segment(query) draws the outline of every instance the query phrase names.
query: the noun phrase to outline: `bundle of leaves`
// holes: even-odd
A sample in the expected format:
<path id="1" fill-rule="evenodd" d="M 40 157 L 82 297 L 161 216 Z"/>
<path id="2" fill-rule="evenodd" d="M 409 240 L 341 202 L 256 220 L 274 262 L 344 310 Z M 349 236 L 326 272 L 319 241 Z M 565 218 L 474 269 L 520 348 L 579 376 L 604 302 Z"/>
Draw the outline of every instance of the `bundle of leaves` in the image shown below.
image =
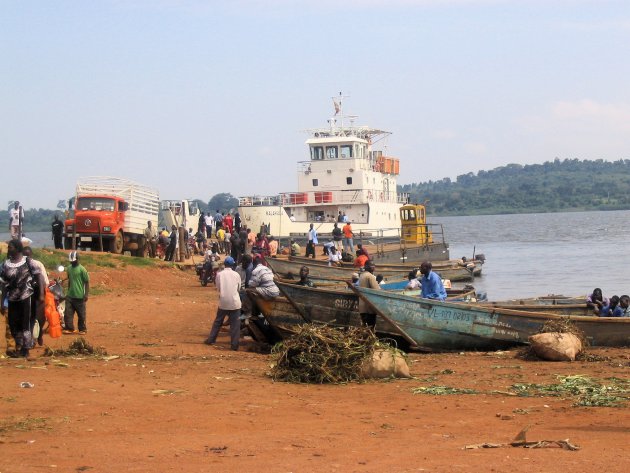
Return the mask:
<path id="1" fill-rule="evenodd" d="M 274 361 L 271 372 L 271 376 L 274 380 L 299 383 L 344 383 L 362 379 L 361 369 L 364 362 L 370 359 L 376 347 L 380 345 L 377 338 L 369 329 L 361 327 L 352 327 L 340 329 L 324 325 L 303 324 L 299 327 L 296 334 L 273 347 L 272 354 Z"/>
<path id="2" fill-rule="evenodd" d="M 98 356 L 107 355 L 106 351 L 102 348 L 99 347 L 95 348 L 82 337 L 78 337 L 66 348 L 54 350 L 49 347 L 47 347 L 44 353 L 45 356 L 65 356 L 88 355 L 93 355 Z"/>
<path id="3" fill-rule="evenodd" d="M 583 331 L 577 327 L 570 317 L 561 317 L 563 318 L 547 320 L 538 332 L 539 333 L 570 333 L 576 336 L 582 343 L 583 348 L 588 345 L 588 343 Z"/>

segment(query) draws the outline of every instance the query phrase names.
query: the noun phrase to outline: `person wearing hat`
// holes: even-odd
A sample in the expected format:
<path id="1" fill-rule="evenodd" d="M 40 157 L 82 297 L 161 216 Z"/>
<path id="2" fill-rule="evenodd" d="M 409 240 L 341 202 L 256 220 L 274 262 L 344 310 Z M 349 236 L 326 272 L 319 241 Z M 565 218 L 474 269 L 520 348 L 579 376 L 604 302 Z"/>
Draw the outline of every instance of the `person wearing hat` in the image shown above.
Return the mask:
<path id="1" fill-rule="evenodd" d="M 241 282 L 241 278 L 239 274 L 235 272 L 236 262 L 231 256 L 227 256 L 224 261 L 225 268 L 216 275 L 215 285 L 219 293 L 219 302 L 216 316 L 209 335 L 205 343 L 211 345 L 215 343 L 226 316 L 229 318 L 230 327 L 231 349 L 235 351 L 239 349 L 240 333 L 240 323 L 241 301 L 239 293 Z"/>
<path id="2" fill-rule="evenodd" d="M 69 334 L 87 334 L 86 315 L 86 305 L 89 295 L 89 276 L 87 271 L 79 262 L 79 255 L 77 251 L 71 251 L 69 255 L 69 260 L 71 264 L 66 269 L 68 277 L 68 290 L 66 296 L 66 303 L 64 315 L 65 329 L 62 333 Z M 76 312 L 78 320 L 78 331 L 74 327 L 74 313 Z"/>

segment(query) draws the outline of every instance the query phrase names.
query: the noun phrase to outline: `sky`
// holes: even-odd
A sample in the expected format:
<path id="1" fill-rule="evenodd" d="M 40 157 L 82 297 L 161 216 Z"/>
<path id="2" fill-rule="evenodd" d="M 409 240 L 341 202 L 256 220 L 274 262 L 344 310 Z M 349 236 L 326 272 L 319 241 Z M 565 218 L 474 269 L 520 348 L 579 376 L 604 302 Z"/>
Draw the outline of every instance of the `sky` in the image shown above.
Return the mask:
<path id="1" fill-rule="evenodd" d="M 529 164 L 567 158 L 616 160 L 630 158 L 630 2 L 623 0 L 257 0 L 204 1 L 198 0 L 0 0 L 0 158 L 4 172 L 0 188 L 0 205 L 18 198 L 26 208 L 56 208 L 58 200 L 70 198 L 80 177 L 101 175 L 126 178 L 158 189 L 162 199 L 198 198 L 207 201 L 217 193 L 269 195 L 297 190 L 297 161 L 308 160 L 305 129 L 325 126 L 334 111 L 331 97 L 344 92 L 344 113 L 358 115 L 357 123 L 393 132 L 387 139 L 387 154 L 401 159 L 399 184 L 437 180 L 514 163 Z"/>

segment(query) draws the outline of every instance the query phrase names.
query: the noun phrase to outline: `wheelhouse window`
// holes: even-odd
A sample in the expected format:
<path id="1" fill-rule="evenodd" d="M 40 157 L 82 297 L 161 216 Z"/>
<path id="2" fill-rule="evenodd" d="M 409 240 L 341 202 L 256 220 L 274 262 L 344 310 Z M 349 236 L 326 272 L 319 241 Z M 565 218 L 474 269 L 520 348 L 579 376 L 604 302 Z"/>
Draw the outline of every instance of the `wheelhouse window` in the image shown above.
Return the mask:
<path id="1" fill-rule="evenodd" d="M 327 159 L 337 159 L 338 157 L 338 147 L 336 146 L 327 146 L 326 149 L 326 155 Z"/>
<path id="2" fill-rule="evenodd" d="M 353 152 L 352 154 L 353 149 L 352 145 L 343 145 L 339 148 L 341 148 L 341 158 L 343 159 L 352 158 L 353 156 Z"/>
<path id="3" fill-rule="evenodd" d="M 401 215 L 402 221 L 409 222 L 415 222 L 416 220 L 416 214 L 415 209 L 404 209 L 401 211 Z"/>
<path id="4" fill-rule="evenodd" d="M 311 160 L 323 160 L 324 158 L 324 150 L 322 146 L 314 146 L 312 147 L 311 148 Z"/>
<path id="5" fill-rule="evenodd" d="M 347 177 L 346 180 L 347 185 L 352 185 L 352 177 Z"/>
<path id="6" fill-rule="evenodd" d="M 312 179 L 312 184 L 314 187 L 318 186 L 318 179 Z"/>

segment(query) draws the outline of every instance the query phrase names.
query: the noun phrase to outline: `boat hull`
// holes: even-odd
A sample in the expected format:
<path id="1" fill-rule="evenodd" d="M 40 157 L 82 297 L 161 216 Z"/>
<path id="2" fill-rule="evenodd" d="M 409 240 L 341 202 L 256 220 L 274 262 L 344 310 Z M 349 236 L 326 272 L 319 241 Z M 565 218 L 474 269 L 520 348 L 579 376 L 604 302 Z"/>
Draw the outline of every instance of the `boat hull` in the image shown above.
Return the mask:
<path id="1" fill-rule="evenodd" d="M 263 299 L 260 295 L 250 292 L 249 296 L 261 312 L 277 336 L 283 339 L 295 334 L 298 326 L 307 322 L 299 313 L 292 303 L 285 297 L 280 296 L 272 299 Z"/>
<path id="2" fill-rule="evenodd" d="M 330 325 L 336 327 L 358 327 L 362 325 L 360 315 L 358 311 L 358 298 L 350 289 L 340 290 L 312 288 L 278 282 L 278 286 L 283 295 L 289 300 L 305 320 L 309 322 Z M 399 346 L 407 348 L 409 344 L 404 338 L 396 326 L 382 319 L 377 321 L 376 328 L 376 333 L 379 338 L 387 338 L 394 339 Z"/>
<path id="3" fill-rule="evenodd" d="M 494 350 L 528 343 L 528 337 L 538 332 L 547 320 L 564 320 L 568 317 L 555 314 L 485 307 L 477 305 L 443 302 L 409 297 L 388 292 L 363 288 L 352 288 L 356 293 L 370 304 L 381 316 L 394 322 L 421 347 L 436 350 Z M 591 317 L 571 317 L 572 321 L 583 331 L 591 346 L 630 346 L 630 319 L 618 319 Z"/>
<path id="4" fill-rule="evenodd" d="M 295 278 L 299 273 L 301 267 L 305 265 L 309 268 L 309 273 L 312 277 L 349 280 L 352 278 L 352 273 L 357 272 L 358 268 L 332 266 L 324 265 L 318 262 L 310 264 L 301 261 L 299 262 L 286 260 L 281 258 L 268 258 L 267 263 L 274 272 L 284 278 Z M 442 270 L 438 273 L 442 278 L 449 279 L 454 282 L 463 281 L 469 281 L 473 280 L 472 273 L 465 268 L 462 267 L 458 268 L 451 268 Z M 382 274 L 385 280 L 391 281 L 407 279 L 409 268 L 395 269 L 380 268 L 376 266 L 375 274 Z"/>

